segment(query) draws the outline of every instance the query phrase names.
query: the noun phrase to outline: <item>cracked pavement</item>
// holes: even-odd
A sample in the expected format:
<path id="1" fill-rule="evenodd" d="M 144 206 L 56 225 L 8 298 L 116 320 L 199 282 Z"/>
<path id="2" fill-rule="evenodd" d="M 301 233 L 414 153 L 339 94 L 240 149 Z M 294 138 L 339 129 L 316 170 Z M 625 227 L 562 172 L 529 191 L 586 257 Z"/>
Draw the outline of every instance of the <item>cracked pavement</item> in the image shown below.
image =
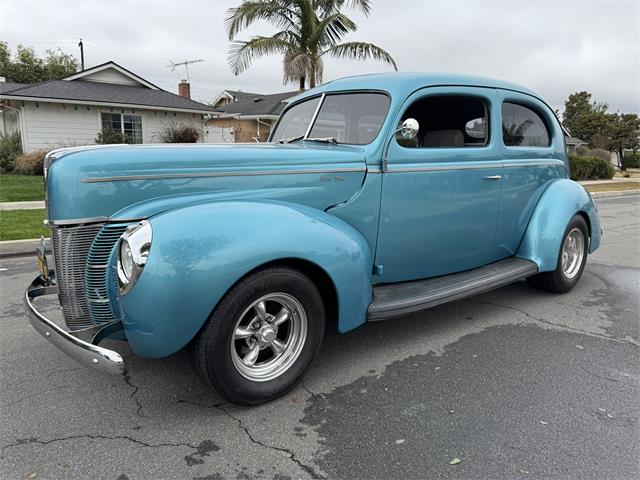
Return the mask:
<path id="1" fill-rule="evenodd" d="M 37 273 L 34 258 L 0 260 L 0 321 L 0 478 L 72 479 L 89 478 L 128 480 L 154 478 L 273 480 L 320 478 L 386 479 L 397 478 L 560 478 L 627 479 L 640 477 L 640 195 L 598 200 L 604 231 L 604 245 L 589 260 L 581 283 L 568 295 L 555 295 L 532 290 L 523 282 L 405 318 L 369 324 L 343 336 L 328 330 L 324 345 L 303 382 L 285 398 L 252 409 L 226 403 L 194 374 L 184 353 L 153 361 L 134 357 L 123 342 L 109 341 L 108 346 L 125 356 L 126 376 L 114 377 L 83 368 L 54 348 L 32 329 L 22 311 L 22 292 Z M 49 316 L 61 315 L 54 301 L 42 299 L 41 306 Z"/>

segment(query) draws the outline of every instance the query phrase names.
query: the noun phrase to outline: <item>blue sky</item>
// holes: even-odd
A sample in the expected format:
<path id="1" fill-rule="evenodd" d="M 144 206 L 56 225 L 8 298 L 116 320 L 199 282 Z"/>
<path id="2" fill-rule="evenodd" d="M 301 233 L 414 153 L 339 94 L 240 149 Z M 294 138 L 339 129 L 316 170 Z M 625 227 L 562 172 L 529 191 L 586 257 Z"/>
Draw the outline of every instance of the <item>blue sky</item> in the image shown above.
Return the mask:
<path id="1" fill-rule="evenodd" d="M 363 40 L 376 43 L 389 51 L 402 71 L 433 71 L 472 74 L 499 78 L 523 84 L 537 91 L 555 107 L 561 107 L 568 94 L 580 90 L 592 91 L 595 99 L 608 102 L 612 111 L 640 112 L 640 1 L 483 0 L 373 0 L 373 10 L 368 18 L 354 11 L 351 15 L 361 27 L 346 40 Z M 282 85 L 281 58 L 274 56 L 258 60 L 251 69 L 236 78 L 227 67 L 228 40 L 224 30 L 223 19 L 227 9 L 237 5 L 239 1 L 219 0 L 109 0 L 0 0 L 0 38 L 14 48 L 19 43 L 34 46 L 39 52 L 58 46 L 67 52 L 78 54 L 77 39 L 84 38 L 86 64 L 90 66 L 109 60 L 115 61 L 170 91 L 176 91 L 179 80 L 184 77 L 184 69 L 169 70 L 167 64 L 188 59 L 205 59 L 190 69 L 193 98 L 208 102 L 226 88 L 267 93 L 294 90 L 296 85 Z M 328 60 L 325 65 L 325 81 L 343 76 L 391 70 L 382 63 Z M 267 24 L 260 24 L 240 34 L 238 39 L 246 39 L 255 34 L 269 34 L 275 30 Z"/>

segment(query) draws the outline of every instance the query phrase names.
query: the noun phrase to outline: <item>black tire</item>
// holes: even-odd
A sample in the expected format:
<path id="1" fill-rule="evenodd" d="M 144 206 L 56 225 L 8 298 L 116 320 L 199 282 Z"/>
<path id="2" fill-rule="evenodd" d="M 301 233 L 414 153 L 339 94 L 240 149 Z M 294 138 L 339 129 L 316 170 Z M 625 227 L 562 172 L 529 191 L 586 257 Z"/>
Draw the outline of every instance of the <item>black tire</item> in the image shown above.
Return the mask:
<path id="1" fill-rule="evenodd" d="M 191 346 L 192 363 L 205 382 L 229 401 L 241 405 L 257 405 L 279 397 L 291 390 L 300 380 L 319 350 L 324 333 L 325 319 L 325 311 L 321 295 L 312 281 L 300 271 L 291 268 L 279 267 L 271 267 L 252 274 L 239 282 L 224 296 Z M 293 363 L 275 378 L 261 381 L 254 381 L 244 376 L 234 363 L 239 357 L 233 355 L 236 348 L 251 348 L 242 344 L 243 340 L 233 340 L 233 345 L 240 343 L 240 347 L 232 347 L 232 340 L 238 321 L 247 317 L 242 315 L 253 303 L 267 295 L 283 293 L 294 298 L 302 307 L 306 316 L 306 337 L 298 341 L 302 347 Z M 275 351 L 268 350 L 267 354 L 275 355 Z M 245 341 L 254 341 L 253 337 Z"/>
<path id="2" fill-rule="evenodd" d="M 580 279 L 585 267 L 588 254 L 589 239 L 588 228 L 585 219 L 580 215 L 576 213 L 569 223 L 563 237 L 558 255 L 558 262 L 555 270 L 548 272 L 543 272 L 527 278 L 527 282 L 534 288 L 555 293 L 565 293 L 571 290 L 577 284 Z M 562 250 L 568 235 L 573 229 L 577 229 L 582 232 L 583 240 L 583 255 L 579 269 L 575 275 L 569 278 L 565 275 L 562 266 Z"/>

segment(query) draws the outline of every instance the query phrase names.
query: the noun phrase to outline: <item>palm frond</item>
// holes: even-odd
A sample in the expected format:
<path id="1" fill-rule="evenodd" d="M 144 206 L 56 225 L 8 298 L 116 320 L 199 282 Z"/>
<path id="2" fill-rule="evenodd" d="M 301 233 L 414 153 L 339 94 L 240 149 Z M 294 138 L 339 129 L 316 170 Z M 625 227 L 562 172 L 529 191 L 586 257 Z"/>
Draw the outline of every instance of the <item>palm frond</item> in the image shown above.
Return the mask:
<path id="1" fill-rule="evenodd" d="M 373 44 L 365 42 L 348 42 L 332 46 L 326 50 L 320 55 L 329 54 L 337 58 L 343 58 L 355 60 L 365 60 L 372 59 L 382 61 L 393 66 L 397 72 L 397 66 L 392 56 L 385 50 Z"/>
<path id="2" fill-rule="evenodd" d="M 297 30 L 297 24 L 295 20 L 298 15 L 292 6 L 293 2 L 290 0 L 247 0 L 237 7 L 228 9 L 224 21 L 228 37 L 231 41 L 241 31 L 256 21 L 263 20 L 269 22 L 278 28 Z"/>
<path id="3" fill-rule="evenodd" d="M 284 71 L 283 82 L 286 83 L 298 81 L 302 77 L 308 78 L 312 68 L 312 58 L 309 53 L 302 51 L 291 50 L 286 52 L 283 59 L 283 73 Z"/>
<path id="4" fill-rule="evenodd" d="M 314 45 L 327 46 L 334 45 L 348 33 L 357 30 L 357 26 L 354 21 L 345 15 L 339 12 L 327 16 L 318 24 L 309 40 L 310 45 Z"/>
<path id="5" fill-rule="evenodd" d="M 240 41 L 231 43 L 228 56 L 228 64 L 233 73 L 237 75 L 247 69 L 256 57 L 273 54 L 284 54 L 296 47 L 285 40 L 277 38 L 271 37 L 256 36 L 246 42 Z"/>
<path id="6" fill-rule="evenodd" d="M 319 10 L 325 14 L 336 12 L 346 6 L 347 8 L 361 11 L 367 17 L 371 10 L 371 0 L 311 0 L 315 9 Z"/>

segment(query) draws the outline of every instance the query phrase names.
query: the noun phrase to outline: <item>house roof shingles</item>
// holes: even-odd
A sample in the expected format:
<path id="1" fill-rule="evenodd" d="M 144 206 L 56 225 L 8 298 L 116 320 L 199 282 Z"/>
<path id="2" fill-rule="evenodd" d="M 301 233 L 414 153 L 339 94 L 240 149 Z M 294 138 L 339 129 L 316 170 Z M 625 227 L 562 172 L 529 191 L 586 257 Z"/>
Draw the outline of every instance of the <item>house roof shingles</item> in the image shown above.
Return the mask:
<path id="1" fill-rule="evenodd" d="M 0 90 L 0 94 L 9 95 L 26 99 L 33 98 L 42 98 L 55 100 L 74 101 L 80 102 L 87 101 L 109 104 L 120 104 L 146 106 L 167 109 L 173 109 L 192 110 L 206 112 L 213 112 L 217 110 L 206 105 L 163 90 L 155 90 L 143 87 L 78 80 L 71 81 L 59 80 L 51 80 L 35 84 L 23 85 L 17 89 L 5 90 Z"/>
<path id="2" fill-rule="evenodd" d="M 226 91 L 233 95 L 239 94 L 237 101 L 230 103 L 219 109 L 222 113 L 244 115 L 279 115 L 286 105 L 284 101 L 297 95 L 300 92 L 296 91 L 265 95 L 242 92 Z"/>
<path id="3" fill-rule="evenodd" d="M 4 82 L 0 82 L 0 94 L 4 93 L 21 88 L 27 85 L 27 84 L 22 83 Z"/>

